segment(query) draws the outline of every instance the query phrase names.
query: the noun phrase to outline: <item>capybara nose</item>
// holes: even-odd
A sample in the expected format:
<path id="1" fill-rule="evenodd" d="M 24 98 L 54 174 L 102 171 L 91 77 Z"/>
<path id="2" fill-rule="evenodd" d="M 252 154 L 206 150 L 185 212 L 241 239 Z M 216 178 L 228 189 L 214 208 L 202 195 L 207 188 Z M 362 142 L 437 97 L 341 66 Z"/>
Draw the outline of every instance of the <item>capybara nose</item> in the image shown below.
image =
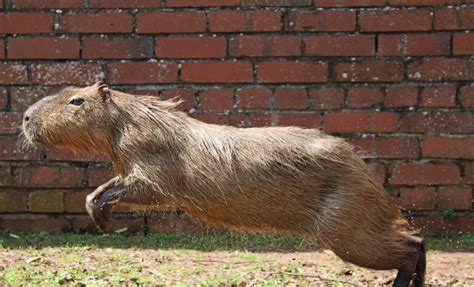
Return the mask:
<path id="1" fill-rule="evenodd" d="M 55 97 L 56 96 L 48 96 L 38 101 L 32 105 L 24 112 L 23 119 L 23 123 L 26 124 L 34 119 L 39 110 L 43 107 Z"/>

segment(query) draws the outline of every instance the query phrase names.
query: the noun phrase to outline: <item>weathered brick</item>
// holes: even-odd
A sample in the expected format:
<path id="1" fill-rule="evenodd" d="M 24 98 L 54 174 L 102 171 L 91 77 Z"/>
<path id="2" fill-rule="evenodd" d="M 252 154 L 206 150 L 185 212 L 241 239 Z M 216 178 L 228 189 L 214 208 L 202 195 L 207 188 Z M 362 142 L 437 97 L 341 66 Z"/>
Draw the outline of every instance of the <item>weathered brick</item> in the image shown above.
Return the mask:
<path id="1" fill-rule="evenodd" d="M 160 37 L 156 39 L 155 46 L 156 55 L 160 58 L 220 58 L 226 56 L 227 43 L 225 37 L 212 37 L 208 36 L 204 37 L 196 36 L 191 37 L 187 36 L 177 36 L 173 37 Z"/>
<path id="2" fill-rule="evenodd" d="M 151 12 L 147 13 L 140 13 L 136 15 L 137 23 L 137 33 L 181 33 L 200 32 L 204 32 L 206 28 L 206 23 L 205 14 L 202 12 Z"/>
<path id="3" fill-rule="evenodd" d="M 182 65 L 182 79 L 184 82 L 199 83 L 238 83 L 253 82 L 253 72 L 252 63 L 249 61 L 203 61 L 201 62 L 187 62 Z"/>
<path id="4" fill-rule="evenodd" d="M 249 35 L 243 35 L 241 36 L 236 36 L 231 38 L 229 42 L 229 54 L 232 56 L 296 56 L 301 54 L 301 49 L 300 38 L 297 36 L 271 36 Z"/>
<path id="5" fill-rule="evenodd" d="M 277 31 L 281 30 L 281 13 L 277 11 L 264 10 L 256 11 L 244 11 L 227 10 L 223 11 L 216 11 L 210 12 L 208 16 L 209 22 L 209 28 L 211 32 L 234 32 L 253 31 L 251 32 L 260 31 Z"/>
<path id="6" fill-rule="evenodd" d="M 40 232 L 44 232 L 55 233 L 64 232 L 69 226 L 67 221 L 63 218 L 53 217 L 46 215 L 41 215 L 36 214 L 32 215 L 2 215 L 2 220 L 0 220 L 0 230 L 15 230 L 19 231 Z"/>
<path id="7" fill-rule="evenodd" d="M 19 12 L 10 12 L 8 13 L 0 13 L 0 34 L 26 34 L 43 33 L 47 33 L 52 32 L 53 28 L 53 13 Z"/>
<path id="8" fill-rule="evenodd" d="M 78 37 L 36 37 L 34 38 L 13 38 L 8 41 L 8 58 L 11 59 L 73 59 L 79 58 L 79 53 L 80 45 Z"/>
<path id="9" fill-rule="evenodd" d="M 233 6 L 238 6 L 239 4 L 239 0 L 203 0 L 199 1 L 191 0 L 167 0 L 166 3 L 166 7 L 211 7 L 216 6 L 220 7 Z M 99 1 L 103 1 L 101 0 L 96 0 Z"/>
<path id="10" fill-rule="evenodd" d="M 439 198 L 439 203 L 438 205 L 440 209 L 448 208 L 452 208 L 456 210 L 468 210 L 472 208 L 472 188 L 454 187 L 442 187 L 438 190 Z"/>
<path id="11" fill-rule="evenodd" d="M 311 5 L 312 0 L 241 0 L 241 5 L 244 6 L 288 6 L 292 7 L 299 6 L 307 6 Z"/>
<path id="12" fill-rule="evenodd" d="M 319 35 L 315 36 L 308 36 L 304 38 L 305 48 L 305 55 L 318 56 L 370 56 L 374 54 L 375 44 L 375 40 L 374 36 L 368 35 Z"/>
<path id="13" fill-rule="evenodd" d="M 336 63 L 334 70 L 334 79 L 339 82 L 397 82 L 403 80 L 403 65 L 400 61 L 386 60 L 365 60 L 358 62 L 354 62 Z"/>
<path id="14" fill-rule="evenodd" d="M 378 35 L 378 54 L 385 56 L 425 56 L 432 55 L 430 56 L 450 55 L 450 44 L 451 44 L 449 35 L 445 34 L 411 34 L 395 35 L 389 34 L 391 35 Z"/>
<path id="15" fill-rule="evenodd" d="M 474 45 L 471 43 L 474 43 L 474 34 L 468 33 L 470 34 L 464 33 L 457 33 L 453 35 L 453 54 L 456 55 L 473 55 L 474 53 Z"/>
<path id="16" fill-rule="evenodd" d="M 15 8 L 34 8 L 41 9 L 62 8 L 81 8 L 83 4 L 83 0 L 40 0 L 42 1 L 34 0 L 13 0 L 12 3 L 12 7 Z"/>
<path id="17" fill-rule="evenodd" d="M 64 211 L 64 207 L 63 192 L 56 190 L 43 190 L 39 191 L 35 191 L 30 194 L 29 199 L 29 208 L 30 212 L 37 213 L 61 213 Z"/>
<path id="18" fill-rule="evenodd" d="M 356 27 L 356 14 L 354 11 L 334 10 L 312 11 L 293 11 L 289 12 L 288 16 L 287 29 L 290 31 L 345 31 L 354 31 Z"/>
<path id="19" fill-rule="evenodd" d="M 464 175 L 463 182 L 469 184 L 474 184 L 474 162 L 466 162 L 464 168 Z"/>
<path id="20" fill-rule="evenodd" d="M 259 82 L 266 83 L 302 83 L 325 82 L 327 79 L 328 66 L 326 62 L 316 61 L 266 61 L 258 63 L 257 72 L 257 78 Z"/>
<path id="21" fill-rule="evenodd" d="M 395 113 L 389 112 L 331 112 L 326 115 L 324 120 L 325 124 L 325 131 L 332 133 L 340 133 L 363 132 L 378 132 L 382 133 L 393 132 L 397 130 L 396 117 Z"/>
<path id="22" fill-rule="evenodd" d="M 440 86 L 438 87 L 425 87 L 421 94 L 421 99 L 420 106 L 425 107 L 455 107 L 456 103 L 455 104 L 456 92 L 456 86 Z"/>
<path id="23" fill-rule="evenodd" d="M 17 186 L 26 187 L 50 187 L 61 188 L 68 187 L 66 188 L 82 187 L 84 186 L 85 178 L 84 169 L 73 167 L 63 167 L 41 166 L 32 166 L 30 167 L 17 167 L 14 171 L 14 180 Z"/>
<path id="24" fill-rule="evenodd" d="M 441 8 L 435 11 L 434 28 L 438 30 L 455 30 L 470 29 L 474 29 L 474 8 L 470 7 L 463 7 L 459 8 Z"/>
<path id="25" fill-rule="evenodd" d="M 264 109 L 269 108 L 269 100 L 271 93 L 272 93 L 270 89 L 263 87 L 253 87 L 249 88 L 243 88 L 237 90 L 237 108 L 242 109 Z"/>
<path id="26" fill-rule="evenodd" d="M 279 109 L 306 109 L 308 106 L 308 98 L 306 89 L 286 88 L 279 88 L 275 90 L 275 100 L 272 108 Z"/>
<path id="27" fill-rule="evenodd" d="M 0 186 L 10 186 L 12 183 L 12 171 L 11 164 L 7 162 L 0 162 Z"/>
<path id="28" fill-rule="evenodd" d="M 387 2 L 391 5 L 396 6 L 439 6 L 447 4 L 459 4 L 463 1 L 461 0 L 390 0 Z"/>
<path id="29" fill-rule="evenodd" d="M 15 134 L 19 132 L 19 127 L 21 123 L 21 116 L 20 114 L 12 113 L 0 113 L 0 135 L 9 134 Z"/>
<path id="30" fill-rule="evenodd" d="M 30 106 L 35 102 L 48 95 L 52 95 L 58 88 L 53 88 L 42 86 L 38 86 L 36 87 L 17 87 L 11 88 L 11 101 L 10 103 L 11 107 L 11 111 L 19 112 L 23 112 Z"/>
<path id="31" fill-rule="evenodd" d="M 401 119 L 400 131 L 405 132 L 415 132 L 417 133 L 434 132 L 469 133 L 474 133 L 474 125 L 473 114 L 469 112 L 460 112 L 438 111 L 436 112 L 411 112 L 403 113 Z"/>
<path id="32" fill-rule="evenodd" d="M 28 194 L 25 192 L 16 190 L 14 191 L 0 191 L 0 213 L 12 213 L 27 212 L 27 206 Z"/>
<path id="33" fill-rule="evenodd" d="M 36 148 L 28 146 L 29 147 L 22 147 L 21 141 L 16 138 L 0 138 L 0 160 L 10 160 L 19 161 L 40 160 L 41 156 L 40 152 Z"/>
<path id="34" fill-rule="evenodd" d="M 97 187 L 107 182 L 111 179 L 115 177 L 115 175 L 112 169 L 108 167 L 96 167 L 92 168 L 88 168 L 88 186 L 91 187 Z"/>
<path id="35" fill-rule="evenodd" d="M 27 71 L 27 69 L 25 65 L 20 64 L 4 63 L 0 63 L 0 84 L 5 84 L 9 85 L 16 84 L 24 84 L 28 82 Z"/>
<path id="36" fill-rule="evenodd" d="M 425 59 L 418 61 L 409 64 L 407 70 L 408 78 L 412 80 L 423 81 L 470 81 L 474 80 L 474 61 L 465 59 L 453 58 L 425 58 Z"/>
<path id="37" fill-rule="evenodd" d="M 344 101 L 344 92 L 342 88 L 322 88 L 318 89 L 311 89 L 309 93 L 311 105 L 312 109 L 322 110 L 331 109 L 338 109 L 343 107 Z"/>
<path id="38" fill-rule="evenodd" d="M 174 99 L 178 99 L 183 101 L 178 107 L 178 109 L 183 110 L 188 110 L 192 108 L 194 108 L 194 93 L 193 89 L 185 88 L 175 88 L 173 89 L 168 89 L 163 91 L 163 97 L 165 100 Z"/>
<path id="39" fill-rule="evenodd" d="M 91 192 L 87 191 L 84 191 L 80 190 L 82 191 L 66 191 L 64 194 L 64 198 L 65 212 L 68 213 L 84 213 L 86 212 L 85 207 L 85 200 L 86 196 Z"/>
<path id="40" fill-rule="evenodd" d="M 120 38 L 114 37 L 89 37 L 83 39 L 83 50 L 82 57 L 85 59 L 132 59 L 153 58 L 153 42 L 152 38 L 146 37 Z"/>
<path id="41" fill-rule="evenodd" d="M 110 12 L 101 12 L 97 13 L 68 13 L 61 16 L 59 23 L 59 29 L 64 32 L 73 33 L 127 33 L 132 32 L 132 18 L 131 14 Z"/>
<path id="42" fill-rule="evenodd" d="M 46 154 L 46 159 L 49 161 L 66 161 L 87 162 L 98 161 L 99 157 L 92 154 L 76 154 L 73 152 L 68 150 L 64 150 L 52 149 L 48 148 Z"/>
<path id="43" fill-rule="evenodd" d="M 386 94 L 384 104 L 387 107 L 394 108 L 403 107 L 416 106 L 418 101 L 417 99 L 418 91 L 418 87 L 404 86 L 391 86 L 386 88 Z"/>
<path id="44" fill-rule="evenodd" d="M 363 32 L 381 32 L 404 31 L 427 31 L 431 29 L 431 25 L 432 17 L 429 10 L 418 9 L 416 10 L 394 10 L 384 11 L 380 10 L 374 11 L 362 12 L 359 17 L 359 23 Z"/>
<path id="45" fill-rule="evenodd" d="M 6 108 L 8 103 L 7 92 L 8 91 L 4 88 L 1 88 L 0 86 L 0 110 L 2 110 Z"/>
<path id="46" fill-rule="evenodd" d="M 32 78 L 32 83 L 46 85 L 60 85 L 64 84 L 79 85 L 90 85 L 104 78 L 104 74 L 100 65 L 100 64 L 71 62 L 72 63 L 62 63 L 40 64 L 33 64 L 31 68 Z"/>
<path id="47" fill-rule="evenodd" d="M 385 0 L 314 0 L 314 4 L 315 6 L 324 7 L 365 7 L 380 6 L 384 6 L 385 2 Z"/>
<path id="48" fill-rule="evenodd" d="M 357 147 L 360 155 L 365 158 L 419 158 L 419 153 L 418 140 L 413 137 L 358 137 L 354 138 L 350 138 L 350 142 Z"/>
<path id="49" fill-rule="evenodd" d="M 319 128 L 320 126 L 320 115 L 318 114 L 288 113 L 280 113 L 278 114 L 277 115 L 277 125 L 282 126 L 296 126 L 304 128 Z"/>
<path id="50" fill-rule="evenodd" d="M 422 184 L 429 185 L 436 185 L 440 184 L 451 185 L 460 183 L 460 175 L 459 166 L 452 164 L 443 164 L 421 163 L 408 163 L 406 164 L 402 164 L 394 168 L 390 182 L 391 184 L 402 185 L 418 185 Z"/>
<path id="51" fill-rule="evenodd" d="M 447 158 L 474 159 L 474 138 L 470 137 L 469 138 L 461 137 L 432 136 L 425 136 L 423 139 L 423 156 L 426 157 Z"/>
<path id="52" fill-rule="evenodd" d="M 433 188 L 421 187 L 414 188 L 404 188 L 400 189 L 400 199 L 401 207 L 408 210 L 433 210 L 436 205 L 436 201 L 435 192 Z"/>
<path id="53" fill-rule="evenodd" d="M 112 63 L 107 65 L 108 76 L 108 80 L 110 83 L 123 84 L 156 83 L 171 83 L 177 81 L 178 73 L 178 65 L 174 62 L 122 62 L 120 63 Z"/>
<path id="54" fill-rule="evenodd" d="M 155 0 L 89 0 L 89 7 L 94 8 L 157 8 L 161 7 L 161 1 Z"/>
<path id="55" fill-rule="evenodd" d="M 385 172 L 386 174 L 385 166 L 383 163 L 377 162 L 368 162 L 367 165 L 369 169 L 377 181 L 378 182 L 383 185 L 384 185 L 385 181 Z"/>
<path id="56" fill-rule="evenodd" d="M 461 105 L 464 107 L 474 107 L 474 86 L 465 86 L 460 89 L 461 97 Z"/>
<path id="57" fill-rule="evenodd" d="M 223 89 L 211 89 L 203 91 L 199 94 L 200 104 L 201 109 L 215 110 L 224 109 L 230 109 L 234 106 L 233 97 L 234 93 L 232 88 L 225 88 Z"/>
<path id="58" fill-rule="evenodd" d="M 361 87 L 353 87 L 349 88 L 348 92 L 347 103 L 350 108 L 366 108 L 375 106 L 383 102 L 384 98 L 381 89 L 376 87 L 371 87 L 363 86 Z"/>
<path id="59" fill-rule="evenodd" d="M 256 113 L 250 114 L 248 118 L 250 122 L 250 126 L 253 127 L 263 127 L 270 126 L 272 123 L 272 119 L 271 114 L 264 112 L 262 113 Z"/>
<path id="60" fill-rule="evenodd" d="M 0 59 L 4 59 L 5 57 L 5 43 L 1 38 L 0 40 Z"/>

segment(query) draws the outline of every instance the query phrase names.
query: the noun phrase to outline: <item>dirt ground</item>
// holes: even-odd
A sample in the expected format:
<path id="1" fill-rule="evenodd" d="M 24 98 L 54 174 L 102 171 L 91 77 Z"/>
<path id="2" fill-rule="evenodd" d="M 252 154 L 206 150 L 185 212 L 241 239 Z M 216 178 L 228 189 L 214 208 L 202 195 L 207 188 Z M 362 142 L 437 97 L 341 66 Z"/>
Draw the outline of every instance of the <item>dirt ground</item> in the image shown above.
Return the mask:
<path id="1" fill-rule="evenodd" d="M 390 285 L 395 275 L 395 271 L 372 271 L 341 262 L 332 252 L 326 250 L 307 252 L 288 252 L 284 251 L 266 252 L 227 251 L 165 250 L 126 248 L 94 248 L 88 247 L 74 248 L 45 247 L 25 250 L 17 249 L 0 249 L 0 283 L 19 284 L 57 285 L 68 284 L 76 286 L 105 285 L 114 285 L 122 283 L 129 285 L 155 284 L 193 286 L 311 286 L 320 285 L 343 286 L 377 286 Z M 445 285 L 466 286 L 474 286 L 474 253 L 470 251 L 430 251 L 428 255 L 427 283 L 436 286 Z"/>

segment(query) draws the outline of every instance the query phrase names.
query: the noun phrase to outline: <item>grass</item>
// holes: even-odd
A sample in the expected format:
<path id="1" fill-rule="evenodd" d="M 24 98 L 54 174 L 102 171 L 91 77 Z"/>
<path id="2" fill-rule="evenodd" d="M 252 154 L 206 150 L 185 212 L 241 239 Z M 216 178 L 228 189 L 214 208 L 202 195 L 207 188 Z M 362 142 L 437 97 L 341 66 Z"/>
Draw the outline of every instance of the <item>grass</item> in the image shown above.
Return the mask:
<path id="1" fill-rule="evenodd" d="M 74 234 L 70 233 L 53 235 L 44 233 L 14 232 L 0 232 L 0 285 L 83 286 L 126 285 L 131 286 L 152 285 L 195 286 L 243 286 L 256 285 L 260 286 L 307 285 L 320 284 L 338 286 L 385 284 L 394 276 L 393 272 L 377 273 L 343 263 L 331 253 L 318 247 L 318 245 L 298 237 L 278 236 L 267 236 L 224 232 L 197 236 L 193 235 L 163 233 L 146 236 L 140 235 L 112 234 L 104 236 L 93 234 Z M 460 251 L 466 251 L 469 257 L 474 249 L 474 235 L 464 234 L 453 234 L 445 236 L 427 238 L 428 247 L 435 256 L 430 261 L 437 265 L 445 257 Z M 451 284 L 470 285 L 469 277 L 457 274 L 446 274 L 440 271 L 433 276 L 438 284 Z M 463 261 L 463 255 L 457 255 L 455 270 L 474 270 L 474 263 L 467 257 Z"/>

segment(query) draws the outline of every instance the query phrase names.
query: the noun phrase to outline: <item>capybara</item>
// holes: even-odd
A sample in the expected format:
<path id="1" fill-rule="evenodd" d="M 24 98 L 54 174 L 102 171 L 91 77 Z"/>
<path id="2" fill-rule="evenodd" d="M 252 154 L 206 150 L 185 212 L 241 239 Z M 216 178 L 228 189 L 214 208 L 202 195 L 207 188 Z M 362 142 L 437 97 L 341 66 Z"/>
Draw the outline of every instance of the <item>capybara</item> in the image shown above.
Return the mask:
<path id="1" fill-rule="evenodd" d="M 23 132 L 30 143 L 85 153 L 104 154 L 110 159 L 117 176 L 98 188 L 86 197 L 86 209 L 99 227 L 104 229 L 112 207 L 118 203 L 167 206 L 183 210 L 195 218 L 237 230 L 271 233 L 297 234 L 319 240 L 344 260 L 363 267 L 381 270 L 392 269 L 399 270 L 393 286 L 423 285 L 425 269 L 425 251 L 423 239 L 413 236 L 394 199 L 374 178 L 365 163 L 344 140 L 326 134 L 318 130 L 292 127 L 241 128 L 208 124 L 189 117 L 185 113 L 175 110 L 180 101 L 163 101 L 151 96 L 135 96 L 110 89 L 100 81 L 92 86 L 81 88 L 68 87 L 55 95 L 44 98 L 33 105 L 24 113 Z"/>

